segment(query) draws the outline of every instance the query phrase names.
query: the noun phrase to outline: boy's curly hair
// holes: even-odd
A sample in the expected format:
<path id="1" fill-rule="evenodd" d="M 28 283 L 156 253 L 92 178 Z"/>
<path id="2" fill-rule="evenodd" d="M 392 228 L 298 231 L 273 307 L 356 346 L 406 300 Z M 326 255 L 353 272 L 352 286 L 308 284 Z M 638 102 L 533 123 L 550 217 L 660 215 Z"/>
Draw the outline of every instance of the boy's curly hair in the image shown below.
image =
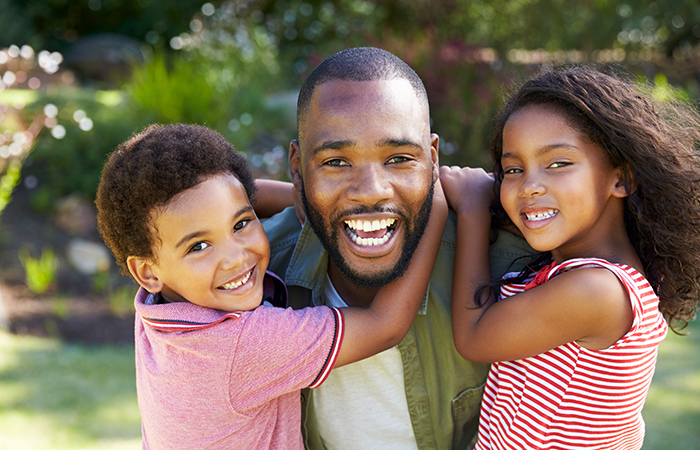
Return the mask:
<path id="1" fill-rule="evenodd" d="M 152 125 L 120 145 L 110 156 L 103 170 L 96 198 L 98 229 L 103 239 L 114 255 L 124 274 L 129 275 L 126 261 L 129 255 L 152 260 L 156 257 L 153 251 L 155 241 L 151 213 L 154 208 L 166 205 L 174 196 L 197 185 L 209 177 L 225 173 L 234 175 L 243 185 L 252 204 L 256 188 L 255 181 L 244 156 L 239 153 L 218 133 L 203 126 L 179 124 L 165 125 Z"/>
<path id="2" fill-rule="evenodd" d="M 700 118 L 694 108 L 670 98 L 656 100 L 650 87 L 588 68 L 580 67 L 560 70 L 548 70 L 521 86 L 510 98 L 499 114 L 491 151 L 493 159 L 497 199 L 504 174 L 500 161 L 503 150 L 503 128 L 511 115 L 527 106 L 545 106 L 562 114 L 571 126 L 605 150 L 612 165 L 622 169 L 628 196 L 625 200 L 625 222 L 628 235 L 643 265 L 646 277 L 660 298 L 660 309 L 671 325 L 679 322 L 684 325 L 695 318 L 700 290 L 700 165 L 698 149 L 700 142 Z M 511 222 L 500 207 L 496 215 L 502 225 Z"/>

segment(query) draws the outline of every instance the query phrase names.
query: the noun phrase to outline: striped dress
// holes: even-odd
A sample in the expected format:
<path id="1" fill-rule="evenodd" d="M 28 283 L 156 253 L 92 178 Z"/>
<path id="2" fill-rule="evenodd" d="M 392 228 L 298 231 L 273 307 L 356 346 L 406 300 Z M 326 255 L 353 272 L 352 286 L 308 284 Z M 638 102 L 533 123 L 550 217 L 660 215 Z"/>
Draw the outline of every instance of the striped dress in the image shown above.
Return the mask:
<path id="1" fill-rule="evenodd" d="M 601 259 L 581 258 L 546 267 L 536 274 L 534 281 L 539 284 L 564 271 L 584 267 L 604 267 L 614 273 L 626 287 L 633 307 L 634 319 L 630 331 L 608 349 L 593 351 L 572 342 L 527 359 L 494 363 L 489 374 L 482 403 L 478 440 L 475 449 L 605 449 L 628 450 L 641 448 L 644 436 L 644 424 L 641 413 L 655 367 L 658 346 L 667 334 L 667 325 L 658 308 L 658 299 L 647 280 L 633 268 L 622 264 L 613 264 Z M 533 286 L 531 281 L 525 284 L 508 284 L 501 289 L 501 299 L 517 294 Z"/>

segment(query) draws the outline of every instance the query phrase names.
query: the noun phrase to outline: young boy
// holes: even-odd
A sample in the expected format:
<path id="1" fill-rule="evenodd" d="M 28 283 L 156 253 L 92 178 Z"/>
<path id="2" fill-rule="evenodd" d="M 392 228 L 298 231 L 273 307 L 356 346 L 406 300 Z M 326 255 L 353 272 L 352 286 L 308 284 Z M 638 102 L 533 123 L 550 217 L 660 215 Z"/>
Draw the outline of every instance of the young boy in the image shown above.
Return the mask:
<path id="1" fill-rule="evenodd" d="M 286 289 L 280 279 L 266 271 L 270 254 L 267 238 L 250 202 L 257 188 L 245 160 L 221 135 L 204 127 L 185 125 L 151 126 L 119 146 L 106 163 L 97 195 L 99 231 L 121 266 L 141 287 L 135 298 L 136 314 L 135 345 L 138 401 L 142 419 L 143 447 L 153 449 L 237 448 L 256 449 L 302 449 L 299 389 L 321 385 L 332 368 L 360 360 L 396 345 L 408 331 L 428 285 L 448 210 L 443 196 L 437 194 L 428 228 L 406 275 L 381 290 L 369 308 L 308 308 L 296 311 L 275 306 L 286 306 Z"/>

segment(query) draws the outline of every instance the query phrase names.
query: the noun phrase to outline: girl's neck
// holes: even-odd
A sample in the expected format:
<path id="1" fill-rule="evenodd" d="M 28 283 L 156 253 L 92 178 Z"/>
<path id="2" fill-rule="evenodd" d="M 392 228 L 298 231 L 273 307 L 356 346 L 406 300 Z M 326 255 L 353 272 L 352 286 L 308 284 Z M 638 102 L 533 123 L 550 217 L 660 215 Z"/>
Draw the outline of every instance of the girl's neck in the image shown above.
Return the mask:
<path id="1" fill-rule="evenodd" d="M 633 267 L 638 271 L 643 274 L 643 270 L 641 262 L 625 230 L 621 228 L 620 232 L 615 233 L 611 233 L 594 245 L 579 249 L 564 249 L 560 248 L 552 250 L 552 256 L 554 260 L 559 263 L 576 258 L 597 258 L 604 259 L 612 263 L 621 263 Z"/>

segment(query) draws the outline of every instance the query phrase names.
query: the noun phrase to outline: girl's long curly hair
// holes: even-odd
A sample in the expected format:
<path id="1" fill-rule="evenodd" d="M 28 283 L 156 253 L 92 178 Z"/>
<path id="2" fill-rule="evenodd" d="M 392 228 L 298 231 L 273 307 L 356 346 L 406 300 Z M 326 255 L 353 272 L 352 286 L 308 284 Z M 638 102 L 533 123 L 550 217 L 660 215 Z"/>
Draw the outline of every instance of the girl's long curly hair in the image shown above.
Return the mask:
<path id="1" fill-rule="evenodd" d="M 583 67 L 548 70 L 521 86 L 510 98 L 497 117 L 497 126 L 491 149 L 494 165 L 497 199 L 504 174 L 500 161 L 503 151 L 503 129 L 510 116 L 527 106 L 544 106 L 562 114 L 569 124 L 592 142 L 605 150 L 612 165 L 622 169 L 628 196 L 625 200 L 625 224 L 628 235 L 642 263 L 647 278 L 660 299 L 660 309 L 671 325 L 680 323 L 682 328 L 695 318 L 700 289 L 700 117 L 694 107 L 669 98 L 657 99 L 651 87 Z M 498 206 L 495 221 L 502 226 L 513 225 L 504 210 Z"/>

